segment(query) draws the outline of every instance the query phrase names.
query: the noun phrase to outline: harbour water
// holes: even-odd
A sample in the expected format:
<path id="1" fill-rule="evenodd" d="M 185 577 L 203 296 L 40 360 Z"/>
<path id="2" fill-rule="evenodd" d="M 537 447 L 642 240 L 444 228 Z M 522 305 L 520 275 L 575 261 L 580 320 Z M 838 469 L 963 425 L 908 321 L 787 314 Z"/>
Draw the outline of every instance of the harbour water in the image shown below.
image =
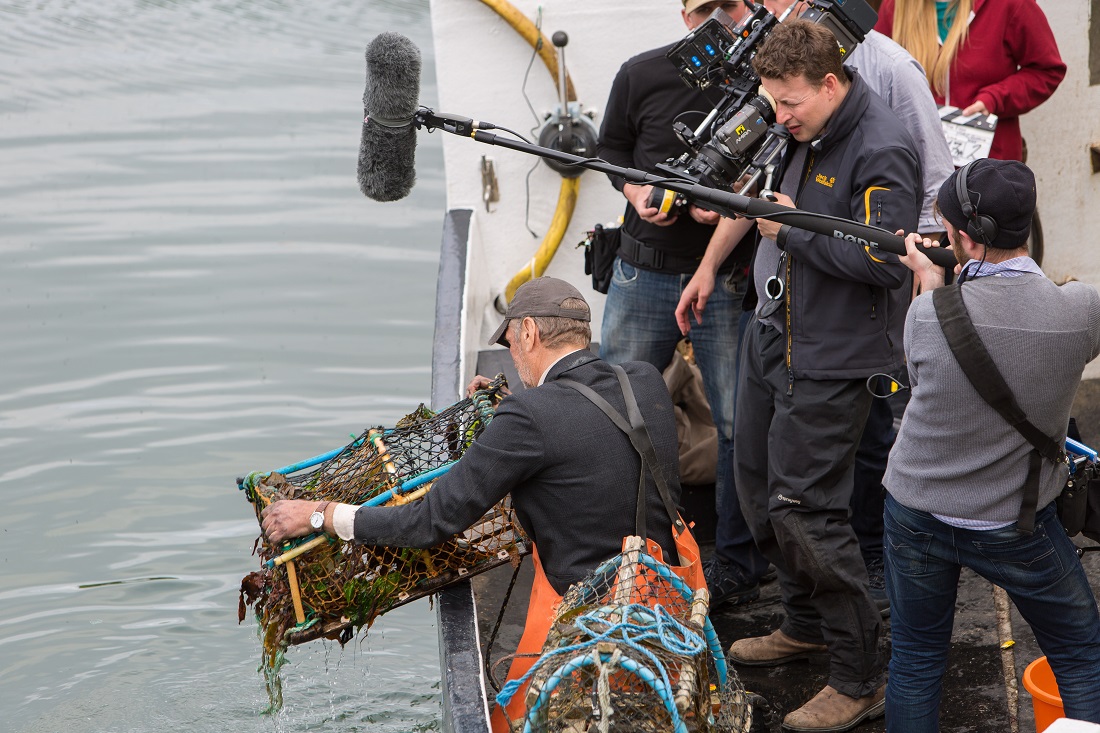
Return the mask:
<path id="1" fill-rule="evenodd" d="M 394 611 L 347 647 L 317 642 L 292 650 L 284 672 L 284 711 L 267 717 L 255 622 L 237 623 L 238 581 L 255 567 L 256 519 L 233 479 L 250 470 L 267 470 L 335 448 L 369 425 L 391 423 L 429 397 L 434 290 L 443 207 L 442 157 L 438 137 L 420 136 L 417 186 L 408 200 L 382 205 L 363 199 L 355 182 L 366 44 L 378 31 L 400 30 L 424 51 L 423 101 L 436 98 L 427 0 L 35 0 L 0 0 L 0 497 L 0 728 L 6 731 L 405 731 L 438 729 L 440 695 L 434 614 L 425 601 Z"/>

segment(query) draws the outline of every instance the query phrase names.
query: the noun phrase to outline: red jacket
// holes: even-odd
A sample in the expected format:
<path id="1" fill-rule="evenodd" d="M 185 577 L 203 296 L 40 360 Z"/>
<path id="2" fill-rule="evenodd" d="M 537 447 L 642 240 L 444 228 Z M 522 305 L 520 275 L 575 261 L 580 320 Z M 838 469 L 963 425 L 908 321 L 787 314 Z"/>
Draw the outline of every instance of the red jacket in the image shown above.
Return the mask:
<path id="1" fill-rule="evenodd" d="M 1022 160 L 1022 141 L 1018 117 L 1035 108 L 1051 96 L 1064 77 L 1067 69 L 1060 56 L 1055 39 L 1045 16 L 1034 0 L 975 0 L 966 43 L 960 48 L 950 72 L 948 88 L 949 100 L 933 92 L 937 103 L 964 108 L 980 99 L 999 119 L 990 154 L 990 158 Z M 883 0 L 875 29 L 892 37 L 895 0 Z"/>

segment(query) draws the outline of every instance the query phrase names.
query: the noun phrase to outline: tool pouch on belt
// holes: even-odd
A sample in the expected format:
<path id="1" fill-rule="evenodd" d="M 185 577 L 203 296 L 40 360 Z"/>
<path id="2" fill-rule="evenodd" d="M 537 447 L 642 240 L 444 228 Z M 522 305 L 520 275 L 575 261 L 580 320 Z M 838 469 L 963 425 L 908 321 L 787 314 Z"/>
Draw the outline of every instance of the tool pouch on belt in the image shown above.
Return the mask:
<path id="1" fill-rule="evenodd" d="M 577 246 L 585 246 L 585 274 L 590 275 L 592 279 L 592 288 L 599 292 L 607 294 L 613 274 L 613 266 L 615 258 L 620 247 L 621 237 L 621 227 L 605 227 L 600 224 L 596 224 L 593 230 L 588 232 L 586 239 Z"/>
<path id="2" fill-rule="evenodd" d="M 1066 484 L 1056 500 L 1058 516 L 1065 529 L 1068 536 L 1073 537 L 1079 534 L 1100 543 L 1100 480 L 1094 464 L 1089 464 L 1069 476 Z"/>
<path id="3" fill-rule="evenodd" d="M 1094 541 L 1100 542 L 1100 471 L 1095 463 L 1088 462 L 1078 466 L 1075 472 L 1071 473 L 1063 490 L 1056 499 L 1058 515 L 1067 533 L 1071 537 L 1081 534 Z M 1067 434 L 1069 438 L 1080 441 L 1080 436 L 1075 419 L 1071 418 Z"/>

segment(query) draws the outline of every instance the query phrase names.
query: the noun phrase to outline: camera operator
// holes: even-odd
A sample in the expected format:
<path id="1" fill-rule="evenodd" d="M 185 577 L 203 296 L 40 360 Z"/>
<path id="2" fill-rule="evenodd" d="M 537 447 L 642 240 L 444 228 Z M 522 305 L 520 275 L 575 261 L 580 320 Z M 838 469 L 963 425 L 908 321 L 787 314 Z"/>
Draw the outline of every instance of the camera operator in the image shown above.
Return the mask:
<path id="1" fill-rule="evenodd" d="M 691 279 L 716 230 L 718 215 L 690 205 L 683 211 L 662 212 L 646 203 L 652 187 L 627 184 L 620 178 L 610 178 L 628 200 L 621 230 L 622 244 L 614 264 L 602 326 L 601 358 L 609 362 L 648 361 L 661 370 L 669 365 L 681 336 L 674 314 L 683 286 Z M 718 273 L 724 281 L 712 298 L 707 323 L 693 331 L 692 344 L 717 432 L 716 507 L 719 519 L 715 555 L 706 564 L 707 583 L 712 595 L 712 607 L 749 602 L 759 597 L 759 582 L 769 565 L 755 546 L 739 510 L 732 479 L 733 393 L 736 383 L 737 325 L 746 281 L 745 274 L 752 249 L 750 241 L 725 262 Z M 673 132 L 673 122 L 694 113 L 700 121 L 722 96 L 715 90 L 713 100 L 685 85 L 666 56 L 670 45 L 637 55 L 622 65 L 613 83 L 599 137 L 599 156 L 614 164 L 648 171 L 685 150 Z M 737 21 L 746 14 L 742 1 L 683 0 L 682 19 L 690 30 L 701 24 L 719 7 Z M 722 242 L 723 251 L 733 251 L 738 241 Z"/>
<path id="2" fill-rule="evenodd" d="M 918 146 L 923 173 L 924 199 L 919 221 L 919 230 L 926 237 L 939 241 L 943 234 L 942 226 L 933 212 L 935 197 L 940 185 L 954 169 L 950 152 L 942 132 L 936 105 L 927 86 L 923 69 L 904 48 L 882 34 L 871 30 L 845 60 L 845 65 L 856 68 L 870 89 L 880 96 L 905 124 Z M 881 481 L 895 435 L 893 406 L 885 399 L 873 400 L 855 460 L 852 506 L 852 522 L 868 572 L 870 593 L 883 616 L 891 613 L 883 573 L 882 524 L 884 492 Z M 690 307 L 698 316 L 705 307 L 713 288 L 713 280 L 708 271 L 722 256 L 721 251 L 709 252 L 697 271 L 697 277 L 688 285 L 677 309 L 677 318 L 684 333 L 692 328 L 687 313 Z M 802 0 L 762 0 L 765 9 L 780 18 L 789 7 L 794 11 L 787 17 L 797 18 L 810 6 Z M 748 222 L 724 219 L 719 225 L 715 242 L 738 238 L 750 226 Z M 750 314 L 745 313 L 740 324 L 743 330 Z M 731 229 L 730 236 L 722 236 L 722 229 Z M 756 304 L 750 293 L 749 309 Z"/>
<path id="3" fill-rule="evenodd" d="M 853 459 L 872 399 L 864 381 L 873 374 L 901 368 L 901 340 L 909 272 L 894 254 L 875 253 L 852 243 L 782 226 L 782 222 L 762 220 L 754 268 L 759 305 L 747 328 L 738 383 L 735 476 L 740 504 L 759 548 L 778 567 L 786 619 L 771 635 L 734 642 L 728 656 L 741 665 L 772 666 L 828 651 L 831 668 L 827 687 L 783 720 L 786 729 L 844 731 L 883 713 L 885 684 L 878 646 L 882 620 L 868 590 L 867 573 L 848 517 L 852 488 Z M 845 69 L 835 36 L 823 26 L 797 20 L 773 29 L 758 51 L 752 64 L 775 103 L 776 119 L 794 138 L 785 153 L 777 198 L 782 204 L 893 229 L 916 229 L 923 199 L 918 148 L 897 117 L 854 71 Z"/>

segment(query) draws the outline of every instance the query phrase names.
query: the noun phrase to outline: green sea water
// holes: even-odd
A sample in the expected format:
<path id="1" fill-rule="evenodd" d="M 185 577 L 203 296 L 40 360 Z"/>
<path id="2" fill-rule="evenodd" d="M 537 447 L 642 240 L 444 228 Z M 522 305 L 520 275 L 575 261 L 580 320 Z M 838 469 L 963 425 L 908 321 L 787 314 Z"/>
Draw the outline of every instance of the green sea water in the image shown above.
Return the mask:
<path id="1" fill-rule="evenodd" d="M 425 68 L 421 100 L 436 99 L 427 0 L 249 0 L 0 0 L 0 612 L 0 730 L 12 731 L 398 731 L 438 729 L 440 697 L 435 617 L 425 601 L 397 610 L 347 647 L 317 641 L 291 651 L 284 675 L 284 709 L 276 716 L 260 715 L 267 702 L 255 623 L 237 624 L 238 584 L 258 563 L 251 553 L 258 525 L 233 479 L 252 470 L 267 470 L 335 448 L 369 425 L 388 424 L 429 398 L 434 292 L 444 201 L 439 136 L 420 138 L 417 188 L 404 201 L 383 205 L 363 199 L 355 181 L 366 43 L 381 30 L 400 30 L 421 46 Z"/>

